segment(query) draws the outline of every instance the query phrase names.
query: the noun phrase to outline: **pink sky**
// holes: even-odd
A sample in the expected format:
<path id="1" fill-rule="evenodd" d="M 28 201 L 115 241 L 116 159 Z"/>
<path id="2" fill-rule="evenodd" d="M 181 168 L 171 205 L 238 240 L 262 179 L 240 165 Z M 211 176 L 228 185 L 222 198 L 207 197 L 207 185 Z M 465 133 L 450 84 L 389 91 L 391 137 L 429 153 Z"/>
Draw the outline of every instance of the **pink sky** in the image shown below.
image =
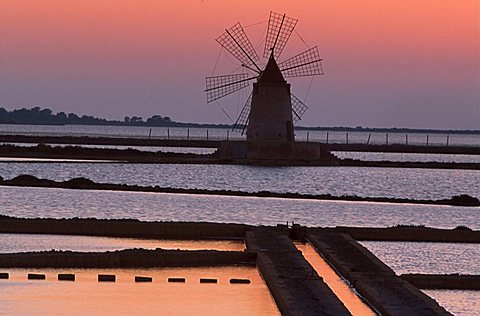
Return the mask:
<path id="1" fill-rule="evenodd" d="M 271 1 L 180 0 L 176 1 L 146 0 L 75 0 L 69 1 L 47 0 L 0 0 L 0 105 L 9 109 L 34 106 L 49 107 L 54 110 L 114 118 L 135 115 L 146 117 L 156 114 L 169 116 L 178 121 L 230 123 L 216 104 L 205 104 L 204 77 L 211 75 L 220 47 L 214 40 L 226 28 L 240 21 L 255 45 L 261 40 L 266 23 L 245 27 L 268 20 L 270 10 L 298 18 L 297 31 L 310 46 L 318 45 L 326 75 L 315 79 L 307 100 L 308 107 L 302 125 L 443 128 L 463 128 L 470 122 L 480 119 L 480 53 L 479 0 L 401 0 Z M 286 58 L 306 48 L 295 32 L 281 57 Z M 245 100 L 238 96 L 220 102 L 234 118 Z M 215 74 L 231 73 L 238 66 L 223 53 Z M 293 92 L 301 99 L 305 98 L 309 80 L 291 80 Z"/>

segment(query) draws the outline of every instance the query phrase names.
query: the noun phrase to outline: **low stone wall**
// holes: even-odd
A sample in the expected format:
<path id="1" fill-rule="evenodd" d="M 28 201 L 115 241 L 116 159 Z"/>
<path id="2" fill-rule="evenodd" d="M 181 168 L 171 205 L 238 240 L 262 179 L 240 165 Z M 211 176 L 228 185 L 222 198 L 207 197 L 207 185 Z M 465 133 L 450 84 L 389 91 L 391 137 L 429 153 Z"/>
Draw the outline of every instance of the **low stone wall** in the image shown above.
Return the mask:
<path id="1" fill-rule="evenodd" d="M 310 229 L 307 237 L 310 242 L 335 268 L 344 277 L 351 283 L 360 294 L 384 316 L 414 315 L 418 316 L 443 315 L 451 315 L 434 300 L 410 284 L 399 277 L 386 265 L 365 248 L 355 241 L 348 235 L 325 229 Z"/>
<path id="2" fill-rule="evenodd" d="M 294 245 L 284 229 L 264 228 L 259 228 L 253 231 L 247 232 L 246 243 L 248 250 L 257 252 L 257 265 L 269 288 L 282 315 L 333 315 L 338 316 L 351 314 L 336 296 Z"/>
<path id="3" fill-rule="evenodd" d="M 473 290 L 480 290 L 480 275 L 468 275 L 450 274 L 446 275 L 430 274 L 404 274 L 399 277 L 405 280 L 417 287 L 421 289 L 440 289 Z"/>
<path id="4" fill-rule="evenodd" d="M 256 254 L 252 252 L 226 251 L 201 250 L 197 251 L 166 250 L 158 249 L 154 250 L 136 249 L 125 250 L 110 252 L 82 252 L 60 251 L 35 252 L 8 254 L 0 254 L 0 268 L 142 268 L 165 267 L 186 267 L 219 266 L 241 264 L 254 264 L 256 259 Z"/>

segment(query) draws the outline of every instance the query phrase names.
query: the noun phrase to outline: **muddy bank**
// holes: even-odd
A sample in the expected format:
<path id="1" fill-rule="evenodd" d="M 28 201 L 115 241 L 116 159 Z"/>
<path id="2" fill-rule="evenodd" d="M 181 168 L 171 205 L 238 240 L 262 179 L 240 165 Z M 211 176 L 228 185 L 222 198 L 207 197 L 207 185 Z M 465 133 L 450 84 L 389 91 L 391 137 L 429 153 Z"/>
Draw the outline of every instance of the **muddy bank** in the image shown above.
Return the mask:
<path id="1" fill-rule="evenodd" d="M 194 222 L 150 222 L 131 219 L 104 219 L 82 218 L 59 219 L 47 218 L 22 218 L 0 215 L 0 233 L 48 234 L 63 235 L 77 235 L 111 237 L 128 238 L 161 239 L 190 240 L 206 240 L 210 239 L 233 240 L 244 239 L 246 233 L 256 227 L 252 225 L 228 223 Z M 449 230 L 426 227 L 406 226 L 402 227 L 377 228 L 365 227 L 345 227 L 321 228 L 325 231 L 332 231 L 349 235 L 356 240 L 381 241 L 400 241 L 466 243 L 480 243 L 480 231 L 466 228 L 457 228 Z M 277 225 L 293 239 L 305 242 L 309 228 L 297 224 L 288 228 L 284 225 Z"/>
<path id="2" fill-rule="evenodd" d="M 480 170 L 480 163 L 470 163 L 448 162 L 405 162 L 383 161 L 368 161 L 349 159 L 339 159 L 340 163 L 340 166 L 357 167 L 372 167 L 395 168 L 417 168 L 440 169 L 457 169 L 476 170 Z"/>
<path id="3" fill-rule="evenodd" d="M 0 145 L 0 157 L 9 158 L 52 159 L 98 160 L 102 161 L 128 163 L 184 164 L 219 164 L 242 165 L 285 166 L 325 166 L 325 164 L 318 161 L 298 160 L 265 160 L 229 159 L 220 159 L 215 153 L 211 154 L 178 153 L 166 152 L 147 152 L 134 149 L 123 149 L 89 148 L 77 146 L 67 146 L 55 147 L 42 144 L 33 146 Z M 480 163 L 421 162 L 366 161 L 349 159 L 338 159 L 334 166 L 355 167 L 414 168 L 480 170 Z M 169 141 L 165 143 L 159 140 L 150 140 L 146 139 L 141 141 L 139 146 L 197 147 L 210 148 L 215 148 L 215 141 L 208 141 L 206 145 L 199 141 Z M 76 139 L 67 138 L 63 141 L 82 144 L 109 145 L 131 145 L 130 143 L 135 143 L 136 139 L 119 139 L 124 141 L 113 139 L 93 138 L 92 142 L 88 137 Z M 25 135 L 25 140 L 36 140 Z M 47 136 L 44 140 L 50 140 Z"/>
<path id="4" fill-rule="evenodd" d="M 279 193 L 267 191 L 250 192 L 226 190 L 190 189 L 177 188 L 153 186 L 144 186 L 120 184 L 98 183 L 86 178 L 76 178 L 65 181 L 57 181 L 45 179 L 40 179 L 30 175 L 21 175 L 9 180 L 6 180 L 0 177 L 0 185 L 9 186 L 41 187 L 56 188 L 81 189 L 122 191 L 145 192 L 172 193 L 213 195 L 230 196 L 287 198 L 288 199 L 302 199 L 325 200 L 377 202 L 400 203 L 423 204 L 463 206 L 480 206 L 480 199 L 466 195 L 461 195 L 455 196 L 449 199 L 431 200 L 423 200 L 399 198 L 375 197 L 345 196 L 335 196 L 328 194 L 315 195 L 296 193 Z"/>
<path id="5" fill-rule="evenodd" d="M 210 239 L 243 239 L 247 230 L 251 230 L 251 226 L 242 224 L 232 224 L 197 222 L 148 222 L 131 219 L 84 219 L 80 218 L 64 219 L 38 218 L 19 218 L 2 215 L 0 215 L 0 233 L 50 234 L 63 235 L 78 235 L 111 237 L 157 239 L 182 239 L 187 240 Z"/>
<path id="6" fill-rule="evenodd" d="M 126 137 L 100 137 L 78 136 L 45 136 L 23 135 L 0 135 L 0 142 L 11 143 L 26 143 L 49 144 L 63 144 L 86 145 L 108 145 L 131 146 L 167 147 L 185 147 L 218 148 L 220 141 L 213 140 L 175 139 L 155 139 Z"/>
<path id="7" fill-rule="evenodd" d="M 418 242 L 435 242 L 458 243 L 480 243 L 480 231 L 475 231 L 462 226 L 452 229 L 440 229 L 427 227 L 409 226 L 397 226 L 395 227 L 382 228 L 360 227 L 339 227 L 333 228 L 333 230 L 350 235 L 353 239 L 362 241 L 377 241 Z"/>
<path id="8" fill-rule="evenodd" d="M 124 250 L 109 252 L 91 252 L 53 251 L 20 253 L 8 254 L 0 254 L 0 268 L 143 268 L 166 267 L 192 267 L 215 266 L 233 265 L 242 264 L 254 264 L 256 259 L 256 254 L 252 252 L 226 251 L 202 250 L 193 251 L 181 250 L 169 250 L 157 249 L 153 250 L 137 249 Z"/>
<path id="9" fill-rule="evenodd" d="M 408 282 L 421 289 L 437 289 L 460 290 L 480 290 L 480 275 L 470 275 L 450 274 L 446 275 L 438 274 L 404 274 L 400 276 L 400 277 Z"/>
<path id="10" fill-rule="evenodd" d="M 212 155 L 207 155 L 187 153 L 160 152 L 148 152 L 130 148 L 126 149 L 94 148 L 88 148 L 77 146 L 66 146 L 56 147 L 41 144 L 34 146 L 26 146 L 0 145 L 0 157 L 55 159 L 97 160 L 139 163 L 212 163 Z"/>

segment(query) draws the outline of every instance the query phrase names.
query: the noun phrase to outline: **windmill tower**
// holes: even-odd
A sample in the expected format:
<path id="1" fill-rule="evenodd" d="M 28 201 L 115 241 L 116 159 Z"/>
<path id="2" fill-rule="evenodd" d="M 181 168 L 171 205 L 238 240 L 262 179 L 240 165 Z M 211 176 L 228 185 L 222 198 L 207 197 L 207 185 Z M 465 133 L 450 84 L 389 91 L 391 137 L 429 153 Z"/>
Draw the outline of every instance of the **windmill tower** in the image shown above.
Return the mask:
<path id="1" fill-rule="evenodd" d="M 227 30 L 215 40 L 240 62 L 243 72 L 239 74 L 206 77 L 206 84 L 207 104 L 245 88 L 253 81 L 253 89 L 234 125 L 233 130 L 242 134 L 246 133 L 247 143 L 226 144 L 220 150 L 223 156 L 244 157 L 254 159 L 289 159 L 298 156 L 302 159 L 306 156 L 318 156 L 319 154 L 306 154 L 306 148 L 312 146 L 300 145 L 294 141 L 294 123 L 301 119 L 307 108 L 305 104 L 292 94 L 290 90 L 290 85 L 284 78 L 324 75 L 317 47 L 313 47 L 293 57 L 277 63 L 285 46 L 294 30 L 298 20 L 281 14 L 270 12 L 263 54 L 263 58 L 267 60 L 263 69 L 259 65 L 261 60 L 239 22 Z"/>

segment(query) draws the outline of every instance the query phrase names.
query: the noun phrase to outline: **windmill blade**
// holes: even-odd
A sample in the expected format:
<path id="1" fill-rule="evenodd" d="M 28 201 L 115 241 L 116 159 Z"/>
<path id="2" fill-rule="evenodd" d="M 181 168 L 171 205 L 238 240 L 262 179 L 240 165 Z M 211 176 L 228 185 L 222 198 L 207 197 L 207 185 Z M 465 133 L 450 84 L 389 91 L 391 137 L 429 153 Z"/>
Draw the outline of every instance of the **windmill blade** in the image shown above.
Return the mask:
<path id="1" fill-rule="evenodd" d="M 226 29 L 224 33 L 216 39 L 217 42 L 234 56 L 238 60 L 243 64 L 247 65 L 251 65 L 255 66 L 258 71 L 261 71 L 255 62 L 259 61 L 259 57 L 256 52 L 254 48 L 240 24 L 239 22 L 229 29 Z"/>
<path id="2" fill-rule="evenodd" d="M 269 19 L 263 58 L 267 58 L 271 55 L 272 51 L 276 59 L 280 56 L 294 29 L 298 20 L 289 17 L 285 14 L 281 14 L 270 12 Z"/>
<path id="3" fill-rule="evenodd" d="M 244 106 L 232 129 L 234 131 L 241 133 L 241 135 L 243 135 L 248 123 L 249 119 L 250 112 L 252 100 L 252 97 L 253 93 L 251 93 Z"/>
<path id="4" fill-rule="evenodd" d="M 206 85 L 207 103 L 209 103 L 230 94 L 246 87 L 249 85 L 249 81 L 258 77 L 256 76 L 252 77 L 247 73 L 243 73 L 241 74 L 226 75 L 218 76 L 206 77 Z"/>
<path id="5" fill-rule="evenodd" d="M 322 60 L 319 56 L 318 48 L 316 46 L 303 52 L 280 63 L 279 62 L 279 67 L 285 77 L 296 77 L 307 76 L 324 75 L 321 63 Z"/>
<path id="6" fill-rule="evenodd" d="M 291 93 L 291 97 L 292 109 L 293 119 L 294 123 L 295 123 L 300 120 L 303 115 L 308 108 L 306 105 L 295 96 L 292 94 Z"/>

